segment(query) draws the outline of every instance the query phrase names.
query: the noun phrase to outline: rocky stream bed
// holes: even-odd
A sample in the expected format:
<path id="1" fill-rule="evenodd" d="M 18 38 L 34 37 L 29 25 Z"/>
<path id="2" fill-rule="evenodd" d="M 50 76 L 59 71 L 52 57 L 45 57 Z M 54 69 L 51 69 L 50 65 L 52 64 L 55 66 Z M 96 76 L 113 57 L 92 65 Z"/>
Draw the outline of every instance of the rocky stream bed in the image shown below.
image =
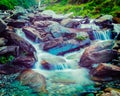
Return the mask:
<path id="1" fill-rule="evenodd" d="M 87 16 L 83 17 L 79 16 L 75 17 L 71 17 L 72 13 L 63 15 L 64 14 L 57 14 L 50 10 L 41 10 L 36 8 L 26 9 L 17 6 L 14 10 L 5 10 L 7 11 L 0 10 L 0 96 L 120 96 L 120 24 L 116 24 L 113 20 L 113 16 L 109 15 L 104 15 L 98 18 L 92 19 Z"/>

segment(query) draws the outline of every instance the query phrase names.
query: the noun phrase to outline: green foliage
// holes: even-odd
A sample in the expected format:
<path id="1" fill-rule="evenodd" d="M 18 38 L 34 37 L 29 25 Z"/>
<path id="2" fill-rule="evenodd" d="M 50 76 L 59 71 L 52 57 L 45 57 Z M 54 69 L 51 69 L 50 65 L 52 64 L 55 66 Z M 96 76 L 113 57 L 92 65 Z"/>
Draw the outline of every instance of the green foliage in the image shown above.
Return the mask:
<path id="1" fill-rule="evenodd" d="M 8 55 L 10 56 L 5 57 L 7 56 L 1 56 L 0 58 L 0 62 L 1 64 L 5 64 L 9 63 L 13 61 L 15 57 L 12 55 Z"/>
<path id="2" fill-rule="evenodd" d="M 14 6 L 23 6 L 21 7 L 27 8 L 36 4 L 36 0 L 0 0 L 0 9 L 4 9 L 1 7 L 5 6 L 7 9 L 14 9 Z"/>
<path id="3" fill-rule="evenodd" d="M 82 36 L 78 36 L 77 35 L 76 40 L 81 41 L 82 41 L 88 38 L 89 37 Z"/>
<path id="4" fill-rule="evenodd" d="M 75 13 L 74 14 L 74 16 L 86 16 L 86 15 L 92 18 L 94 18 L 99 17 L 102 13 L 103 15 L 105 14 L 109 14 L 115 16 L 116 16 L 116 11 L 117 13 L 120 9 L 120 0 L 66 0 L 68 1 L 64 0 L 60 0 L 62 1 L 58 0 L 61 1 L 53 5 L 48 4 L 50 5 L 45 9 L 50 9 L 55 11 L 57 13 L 61 13 L 65 14 L 71 12 Z"/>

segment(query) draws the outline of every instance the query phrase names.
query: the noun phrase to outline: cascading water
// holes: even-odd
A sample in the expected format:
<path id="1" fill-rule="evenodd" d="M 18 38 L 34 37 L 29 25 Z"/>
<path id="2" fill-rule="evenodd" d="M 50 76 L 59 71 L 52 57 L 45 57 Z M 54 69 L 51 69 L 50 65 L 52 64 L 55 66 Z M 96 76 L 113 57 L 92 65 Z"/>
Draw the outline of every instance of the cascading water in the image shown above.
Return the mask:
<path id="1" fill-rule="evenodd" d="M 96 40 L 111 40 L 111 31 L 109 30 L 104 30 L 100 31 L 93 31 L 93 36 L 95 39 Z"/>
<path id="2" fill-rule="evenodd" d="M 36 50 L 36 55 L 38 59 L 38 61 L 36 63 L 34 68 L 32 69 L 34 70 L 41 73 L 42 74 L 47 78 L 47 89 L 51 95 L 52 96 L 56 95 L 57 96 L 61 96 L 61 94 L 65 94 L 65 96 L 69 94 L 71 94 L 68 96 L 72 96 L 70 95 L 75 92 L 76 94 L 78 91 L 78 94 L 86 92 L 88 92 L 88 90 L 95 90 L 93 86 L 94 83 L 89 79 L 89 71 L 87 69 L 83 68 L 78 68 L 78 65 L 79 59 L 84 51 L 84 49 L 83 49 L 79 51 L 67 54 L 66 55 L 62 57 L 63 56 L 56 56 L 49 53 L 45 52 L 39 48 L 39 44 L 31 41 L 27 38 L 26 37 L 24 33 L 21 29 L 17 29 L 16 33 L 21 37 L 28 41 Z M 44 60 L 45 60 L 51 64 L 55 65 L 53 66 L 55 70 L 46 70 L 42 69 L 41 65 L 41 61 Z M 61 91 L 60 93 L 56 93 L 59 91 Z"/>
<path id="3" fill-rule="evenodd" d="M 25 32 L 21 32 L 23 31 L 19 29 L 18 31 L 17 29 L 17 34 L 21 37 L 28 41 L 35 49 L 36 51 L 37 61 L 35 65 L 34 69 L 42 69 L 41 63 L 43 59 L 44 60 L 53 65 L 53 67 L 52 65 L 53 69 L 58 70 L 63 69 L 76 68 L 73 66 L 77 66 L 79 61 L 80 56 L 81 56 L 84 51 L 84 49 L 82 49 L 78 52 L 77 53 L 77 57 L 79 58 L 75 58 L 78 60 L 74 60 L 68 59 L 64 56 L 65 57 L 60 56 L 56 56 L 46 52 L 41 49 L 40 48 L 39 43 L 37 43 L 33 42 L 26 37 L 24 33 Z M 76 52 L 73 52 L 74 55 Z"/>

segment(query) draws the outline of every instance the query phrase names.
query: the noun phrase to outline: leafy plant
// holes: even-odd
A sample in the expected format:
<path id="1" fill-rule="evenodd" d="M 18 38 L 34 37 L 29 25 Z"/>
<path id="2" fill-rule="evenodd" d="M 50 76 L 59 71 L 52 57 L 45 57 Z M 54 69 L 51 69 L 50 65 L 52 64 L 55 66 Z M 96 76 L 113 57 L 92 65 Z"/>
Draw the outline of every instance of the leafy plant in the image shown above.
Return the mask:
<path id="1" fill-rule="evenodd" d="M 84 36 L 78 36 L 77 35 L 76 40 L 81 41 L 85 40 L 86 39 L 88 38 Z"/>
<path id="2" fill-rule="evenodd" d="M 15 57 L 12 55 L 8 55 L 10 56 L 1 56 L 0 59 L 0 63 L 5 64 L 6 64 L 13 61 Z"/>

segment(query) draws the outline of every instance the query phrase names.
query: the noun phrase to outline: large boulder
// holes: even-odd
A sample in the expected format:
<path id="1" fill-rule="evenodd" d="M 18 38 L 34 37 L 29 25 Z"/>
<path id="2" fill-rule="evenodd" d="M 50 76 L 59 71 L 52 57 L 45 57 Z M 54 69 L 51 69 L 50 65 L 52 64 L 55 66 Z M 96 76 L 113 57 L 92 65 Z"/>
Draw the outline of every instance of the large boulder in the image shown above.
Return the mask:
<path id="1" fill-rule="evenodd" d="M 91 71 L 91 75 L 101 77 L 105 77 L 114 76 L 119 77 L 120 71 L 120 67 L 119 67 L 115 65 L 103 63 L 99 64 L 99 66 Z"/>
<path id="2" fill-rule="evenodd" d="M 79 65 L 83 67 L 91 68 L 93 64 L 101 63 L 105 63 L 110 61 L 117 56 L 117 52 L 116 51 L 111 49 L 111 48 L 113 44 L 113 42 L 111 41 L 100 41 L 102 42 L 95 43 L 95 44 L 90 46 L 86 48 L 80 60 Z"/>
<path id="3" fill-rule="evenodd" d="M 20 47 L 20 50 L 22 50 L 26 52 L 27 53 L 31 54 L 32 52 L 32 55 L 34 51 L 35 53 L 35 50 L 33 46 L 28 42 L 24 39 L 17 35 L 16 33 L 12 32 L 7 32 L 5 36 L 8 40 L 10 44 L 11 43 L 14 44 Z"/>
<path id="4" fill-rule="evenodd" d="M 24 85 L 27 85 L 31 87 L 35 92 L 47 92 L 46 87 L 46 81 L 45 77 L 41 74 L 30 69 L 24 71 L 18 76 L 18 80 Z"/>
<path id="5" fill-rule="evenodd" d="M 49 40 L 50 37 L 48 35 L 44 30 L 38 30 L 40 29 L 36 30 L 35 28 L 31 27 L 25 27 L 22 29 L 26 36 L 30 39 L 35 42 L 39 42 Z"/>
<path id="6" fill-rule="evenodd" d="M 69 29 L 64 27 L 57 23 L 58 24 L 53 24 L 49 25 L 47 29 L 46 30 L 47 32 L 51 32 L 53 36 L 53 37 L 57 38 L 60 37 L 64 37 L 66 39 L 71 39 L 75 37 L 76 35 L 76 34 L 72 32 L 71 33 Z"/>

